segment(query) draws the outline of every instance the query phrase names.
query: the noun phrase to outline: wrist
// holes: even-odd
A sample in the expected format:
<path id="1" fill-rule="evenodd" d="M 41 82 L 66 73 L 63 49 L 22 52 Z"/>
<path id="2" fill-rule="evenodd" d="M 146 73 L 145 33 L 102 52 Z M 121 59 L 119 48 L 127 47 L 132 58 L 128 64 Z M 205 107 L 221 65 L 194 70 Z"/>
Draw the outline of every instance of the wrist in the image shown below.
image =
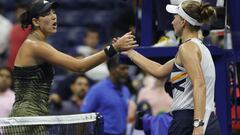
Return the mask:
<path id="1" fill-rule="evenodd" d="M 134 50 L 129 50 L 127 51 L 126 52 L 128 57 L 132 60 L 133 60 L 135 55 Z"/>
<path id="2" fill-rule="evenodd" d="M 193 124 L 194 128 L 203 127 L 204 125 L 204 121 L 199 119 L 194 119 Z"/>
<path id="3" fill-rule="evenodd" d="M 110 46 L 106 46 L 104 50 L 104 51 L 106 55 L 106 56 L 110 58 L 118 54 L 118 52 L 114 47 L 113 45 L 108 45 Z"/>

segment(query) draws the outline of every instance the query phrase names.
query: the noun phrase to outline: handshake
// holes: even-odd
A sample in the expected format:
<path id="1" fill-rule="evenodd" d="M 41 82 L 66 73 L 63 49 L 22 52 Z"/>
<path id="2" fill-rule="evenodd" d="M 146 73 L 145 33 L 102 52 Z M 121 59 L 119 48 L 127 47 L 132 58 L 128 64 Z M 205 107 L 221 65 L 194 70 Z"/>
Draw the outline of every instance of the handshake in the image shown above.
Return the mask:
<path id="1" fill-rule="evenodd" d="M 132 32 L 129 32 L 125 34 L 121 37 L 115 38 L 113 38 L 112 43 L 111 45 L 106 47 L 104 50 L 107 56 L 110 57 L 114 56 L 115 55 L 120 52 L 123 52 L 131 50 L 134 48 L 139 46 L 136 41 L 134 35 L 132 35 Z"/>

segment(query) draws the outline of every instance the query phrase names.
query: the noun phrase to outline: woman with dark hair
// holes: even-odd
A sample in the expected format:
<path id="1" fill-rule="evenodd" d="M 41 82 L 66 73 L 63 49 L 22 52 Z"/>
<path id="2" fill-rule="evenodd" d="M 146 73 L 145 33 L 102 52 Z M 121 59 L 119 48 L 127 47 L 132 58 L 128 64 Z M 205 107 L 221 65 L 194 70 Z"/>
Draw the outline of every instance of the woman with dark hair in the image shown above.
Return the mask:
<path id="1" fill-rule="evenodd" d="M 106 47 L 104 50 L 97 53 L 93 55 L 80 60 L 65 54 L 54 49 L 51 45 L 47 43 L 47 38 L 48 36 L 57 32 L 57 17 L 54 9 L 56 8 L 57 4 L 54 2 L 49 2 L 45 0 L 35 0 L 28 8 L 20 17 L 22 28 L 27 28 L 30 24 L 33 30 L 23 43 L 17 54 L 13 71 L 13 76 L 14 80 L 13 84 L 16 95 L 16 100 L 13 107 L 11 114 L 12 117 L 25 116 L 33 116 L 48 115 L 48 107 L 49 91 L 52 81 L 54 73 L 52 65 L 57 65 L 72 71 L 81 73 L 87 71 L 100 64 L 104 62 L 107 58 L 115 55 L 119 52 L 128 50 L 136 47 L 134 37 L 131 33 L 127 33 L 111 45 Z"/>
<path id="2" fill-rule="evenodd" d="M 202 24 L 210 22 L 216 16 L 216 12 L 214 8 L 207 4 L 197 2 L 197 1 L 188 0 L 182 2 L 177 6 L 171 5 L 167 5 L 166 9 L 170 13 L 174 14 L 174 19 L 172 22 L 173 27 L 176 35 L 180 37 L 182 41 L 175 58 L 162 65 L 150 60 L 133 50 L 130 50 L 125 53 L 134 63 L 147 72 L 158 78 L 165 78 L 170 76 L 170 80 L 172 84 L 173 103 L 171 107 L 173 118 L 168 134 L 171 135 L 204 135 L 220 135 L 220 130 L 219 125 L 216 117 L 214 113 L 214 97 L 215 75 L 215 69 L 211 54 L 207 48 L 198 37 L 198 32 Z"/>

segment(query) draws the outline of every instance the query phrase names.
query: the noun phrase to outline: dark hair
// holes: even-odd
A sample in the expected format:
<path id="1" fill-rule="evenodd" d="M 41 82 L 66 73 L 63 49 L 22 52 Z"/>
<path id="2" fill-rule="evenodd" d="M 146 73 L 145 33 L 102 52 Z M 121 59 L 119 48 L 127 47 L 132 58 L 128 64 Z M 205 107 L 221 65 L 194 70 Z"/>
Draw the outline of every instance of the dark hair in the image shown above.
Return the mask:
<path id="1" fill-rule="evenodd" d="M 99 33 L 99 32 L 98 28 L 94 27 L 91 27 L 87 29 L 84 34 L 84 37 L 86 37 L 89 32 L 96 33 L 100 34 Z"/>
<path id="2" fill-rule="evenodd" d="M 118 65 L 124 63 L 119 59 L 121 58 L 117 55 L 107 60 L 107 64 L 108 70 L 110 70 L 117 67 Z"/>
<path id="3" fill-rule="evenodd" d="M 31 3 L 32 4 L 28 6 L 26 11 L 20 15 L 20 18 L 21 26 L 23 29 L 28 28 L 29 25 L 31 25 L 34 30 L 34 24 L 33 26 L 32 19 L 34 18 L 38 18 L 39 16 L 43 16 L 50 11 L 50 9 L 54 8 L 54 10 L 57 6 L 57 3 L 55 2 L 50 2 L 46 3 L 46 0 L 35 0 Z"/>
<path id="4" fill-rule="evenodd" d="M 214 19 L 216 19 L 216 11 L 210 4 L 206 3 L 200 3 L 197 1 L 193 1 L 187 0 L 189 1 L 185 1 L 182 3 L 182 7 L 185 12 L 190 16 L 195 19 L 199 22 L 205 24 L 211 24 Z M 198 30 L 201 28 L 198 26 L 193 26 L 191 25 L 192 30 Z"/>
<path id="5" fill-rule="evenodd" d="M 87 31 L 92 32 L 97 32 L 98 34 L 99 31 L 97 27 L 91 27 L 87 29 Z"/>
<path id="6" fill-rule="evenodd" d="M 29 15 L 28 11 L 26 11 L 20 15 L 20 18 L 21 26 L 23 29 L 28 28 L 29 25 L 33 26 L 32 22 L 32 18 L 29 17 Z"/>
<path id="7" fill-rule="evenodd" d="M 90 81 L 87 76 L 86 76 L 83 74 L 74 74 L 70 84 L 72 85 L 73 84 L 77 81 L 78 78 L 83 77 L 81 78 L 85 78 L 89 81 L 88 82 Z"/>

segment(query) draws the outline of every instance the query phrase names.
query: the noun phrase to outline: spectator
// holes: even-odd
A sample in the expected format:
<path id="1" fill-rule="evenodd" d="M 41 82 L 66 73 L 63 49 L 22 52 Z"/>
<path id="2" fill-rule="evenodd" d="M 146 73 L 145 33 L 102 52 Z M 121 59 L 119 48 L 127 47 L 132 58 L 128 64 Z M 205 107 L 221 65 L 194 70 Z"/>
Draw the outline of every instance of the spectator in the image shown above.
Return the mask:
<path id="1" fill-rule="evenodd" d="M 14 92 L 10 89 L 12 81 L 11 72 L 8 68 L 4 67 L 1 67 L 0 70 L 0 107 L 1 105 L 0 113 L 0 117 L 8 117 L 11 111 L 13 103 L 14 103 L 15 99 L 15 97 Z"/>
<path id="2" fill-rule="evenodd" d="M 73 94 L 69 86 L 71 85 L 71 83 L 74 79 L 75 74 L 72 73 L 72 72 L 68 72 L 70 73 L 66 75 L 59 81 L 54 83 L 57 83 L 53 85 L 56 85 L 52 87 L 51 92 L 50 99 L 53 99 L 56 103 L 61 101 L 62 100 L 69 100 Z"/>
<path id="3" fill-rule="evenodd" d="M 76 48 L 78 52 L 79 53 L 86 57 L 99 51 L 99 34 L 97 30 L 92 28 L 89 28 L 86 32 L 83 40 L 84 44 L 79 46 Z"/>
<path id="4" fill-rule="evenodd" d="M 166 93 L 165 88 L 166 79 L 161 79 L 159 80 L 152 76 L 148 74 L 147 73 L 143 81 L 143 83 L 144 87 L 140 90 L 138 97 L 137 103 L 138 103 L 138 111 L 137 117 L 136 128 L 144 130 L 145 135 L 159 135 L 159 134 L 163 135 L 167 135 L 168 133 L 168 129 L 171 123 L 172 119 L 173 118 L 169 115 L 170 107 L 172 103 L 172 98 L 168 95 L 170 94 Z"/>
<path id="5" fill-rule="evenodd" d="M 7 62 L 7 66 L 12 69 L 14 64 L 15 58 L 19 49 L 24 41 L 27 37 L 31 30 L 31 28 L 30 27 L 24 30 L 21 28 L 19 18 L 21 14 L 25 11 L 27 7 L 27 3 L 23 2 L 25 1 L 19 1 L 15 6 L 15 10 L 16 22 L 13 26 L 10 32 L 9 42 L 9 46 Z"/>
<path id="6" fill-rule="evenodd" d="M 11 32 L 12 25 L 10 21 L 2 15 L 3 13 L 3 11 L 4 5 L 2 1 L 0 1 L 0 34 L 1 32 L 0 41 L 0 67 L 5 61 L 5 59 L 7 55 L 7 50 L 9 45 L 8 41 L 9 37 L 10 30 Z"/>
<path id="7" fill-rule="evenodd" d="M 172 121 L 172 116 L 168 113 L 162 113 L 156 116 L 152 116 L 151 114 L 145 114 L 142 119 L 142 124 L 145 135 L 168 135 L 168 131 Z"/>
<path id="8" fill-rule="evenodd" d="M 134 127 L 135 121 L 136 110 L 137 108 L 136 101 L 137 91 L 133 85 L 133 82 L 130 76 L 128 76 L 127 79 L 126 83 L 123 85 L 126 85 L 129 90 L 129 91 L 131 95 L 131 97 L 128 103 L 128 111 L 127 126 L 126 135 L 133 135 L 132 132 Z M 131 66 L 129 66 L 129 74 L 131 71 Z"/>
<path id="9" fill-rule="evenodd" d="M 137 106 L 133 98 L 133 96 L 132 96 L 128 103 L 128 113 L 127 122 L 127 126 L 126 135 L 135 135 L 131 133 L 134 133 L 136 132 L 133 132 L 134 124 L 135 124 L 136 116 L 135 116 L 136 114 Z M 138 135 L 140 135 L 139 133 Z"/>
<path id="10" fill-rule="evenodd" d="M 152 112 L 153 116 L 155 116 L 160 113 L 165 112 L 169 112 L 172 102 L 172 98 L 166 92 L 164 87 L 166 80 L 158 80 L 152 76 L 148 75 L 147 75 L 144 80 L 144 86 L 140 91 L 139 95 L 138 96 L 138 101 L 136 102 L 140 103 L 144 101 L 150 104 L 150 105 Z"/>
<path id="11" fill-rule="evenodd" d="M 85 95 L 89 88 L 89 82 L 87 78 L 83 75 L 75 75 L 73 80 L 71 83 L 70 88 L 73 94 L 71 98 L 69 100 L 63 101 L 61 103 L 61 99 L 59 103 L 55 103 L 51 104 L 50 109 L 50 113 L 53 115 L 63 115 L 72 114 L 76 114 L 80 113 L 80 110 L 79 110 L 81 106 Z"/>
<path id="12" fill-rule="evenodd" d="M 85 33 L 84 40 L 83 38 L 84 45 L 77 46 L 75 49 L 76 49 L 76 52 L 80 55 L 84 55 L 82 56 L 86 57 L 99 51 L 100 48 L 99 43 L 99 34 L 97 30 L 93 28 L 91 28 Z M 97 82 L 105 78 L 109 75 L 106 64 L 104 63 L 100 65 L 87 72 L 86 71 L 86 76 L 92 80 Z"/>
<path id="13" fill-rule="evenodd" d="M 73 94 L 69 86 L 70 86 L 73 81 L 74 81 L 76 74 L 73 73 L 75 72 L 68 71 L 67 75 L 61 76 L 56 77 L 54 78 L 55 82 L 53 85 L 51 89 L 51 93 L 50 98 L 54 100 L 56 101 L 54 102 L 60 102 L 60 100 L 69 100 L 72 96 Z M 82 59 L 84 58 L 83 56 L 78 54 L 78 53 L 74 51 L 70 53 L 70 55 L 78 59 Z M 90 86 L 93 82 L 92 80 L 88 78 L 88 79 Z"/>
<path id="14" fill-rule="evenodd" d="M 101 116 L 102 114 L 104 118 L 104 129 L 105 135 L 124 135 L 126 130 L 127 120 L 128 107 L 128 103 L 130 99 L 130 93 L 127 87 L 123 84 L 126 82 L 128 74 L 128 66 L 120 62 L 118 57 L 115 57 L 109 60 L 108 60 L 107 64 L 110 74 L 110 76 L 94 85 L 89 91 L 84 99 L 84 102 L 81 111 L 86 113 L 91 112 L 100 112 Z"/>

